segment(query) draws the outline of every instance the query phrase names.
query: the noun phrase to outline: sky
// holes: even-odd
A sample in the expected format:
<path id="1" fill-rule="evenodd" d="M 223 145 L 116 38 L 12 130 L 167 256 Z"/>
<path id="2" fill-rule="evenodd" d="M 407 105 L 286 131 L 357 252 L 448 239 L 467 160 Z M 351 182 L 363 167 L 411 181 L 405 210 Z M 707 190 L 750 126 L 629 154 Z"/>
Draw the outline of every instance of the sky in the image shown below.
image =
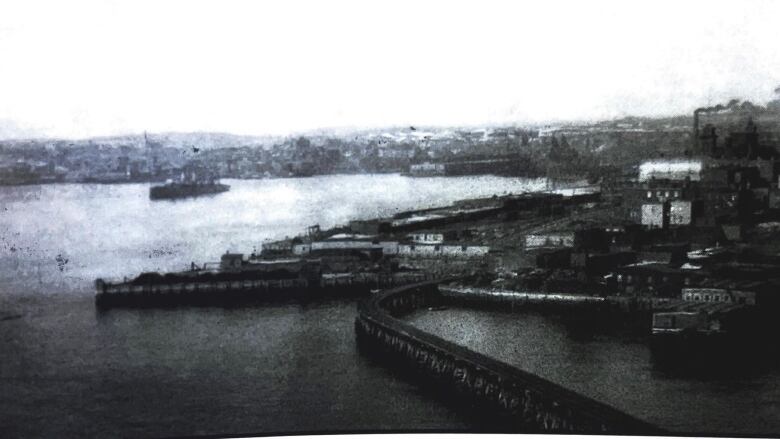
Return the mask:
<path id="1" fill-rule="evenodd" d="M 0 138 L 39 136 L 77 138 L 151 131 L 214 131 L 241 134 L 285 134 L 329 127 L 439 126 L 543 123 L 547 121 L 608 119 L 628 115 L 653 116 L 687 113 L 698 107 L 740 98 L 759 103 L 772 99 L 780 81 L 780 1 L 657 1 L 549 1 L 229 1 L 87 1 L 3 0 L 0 4 Z"/>

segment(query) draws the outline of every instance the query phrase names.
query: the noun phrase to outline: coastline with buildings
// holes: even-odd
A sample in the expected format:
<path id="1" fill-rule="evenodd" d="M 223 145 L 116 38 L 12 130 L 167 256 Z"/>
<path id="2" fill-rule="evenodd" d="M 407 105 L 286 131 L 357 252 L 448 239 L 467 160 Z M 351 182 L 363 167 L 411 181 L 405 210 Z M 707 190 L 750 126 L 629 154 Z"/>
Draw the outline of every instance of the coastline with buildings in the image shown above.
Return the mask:
<path id="1" fill-rule="evenodd" d="M 3 1 L 0 12 L 0 438 L 207 437 L 385 434 L 495 434 L 638 437 L 780 437 L 780 36 L 780 0 L 652 1 L 589 0 L 456 2 L 262 1 Z"/>
<path id="2" fill-rule="evenodd" d="M 467 403 L 480 408 L 479 428 L 486 431 L 592 431 L 594 421 L 610 431 L 640 433 L 653 431 L 702 432 L 700 424 L 685 422 L 660 406 L 645 413 L 636 400 L 624 405 L 615 394 L 576 384 L 561 376 L 547 374 L 516 359 L 461 341 L 455 349 L 447 340 L 464 336 L 434 316 L 467 313 L 498 321 L 497 331 L 511 331 L 504 313 L 526 323 L 539 318 L 562 325 L 574 338 L 607 337 L 613 344 L 631 343 L 632 371 L 639 363 L 687 383 L 691 376 L 741 373 L 747 363 L 764 364 L 776 356 L 770 336 L 779 305 L 775 300 L 780 262 L 776 245 L 780 219 L 775 201 L 779 178 L 770 136 L 749 135 L 760 131 L 754 119 L 741 117 L 745 124 L 734 131 L 705 129 L 682 154 L 652 157 L 614 172 L 603 172 L 596 183 L 585 173 L 574 173 L 558 181 L 548 178 L 479 177 L 507 183 L 507 190 L 466 197 L 450 197 L 446 203 L 397 209 L 390 198 L 379 215 L 343 215 L 324 226 L 301 227 L 299 236 L 260 240 L 252 252 L 227 251 L 214 263 L 193 261 L 187 270 L 175 270 L 174 258 L 161 269 L 123 270 L 119 277 L 93 269 L 80 283 L 95 281 L 97 315 L 110 321 L 126 313 L 156 312 L 151 307 L 186 316 L 195 309 L 273 309 L 292 306 L 316 307 L 382 300 L 386 291 L 398 291 L 398 299 L 384 311 L 397 320 L 358 312 L 357 333 L 349 332 L 367 358 L 427 389 L 426 379 L 435 376 L 437 393 L 455 391 L 449 410 Z M 340 175 L 285 179 L 230 180 L 231 190 L 220 197 L 165 204 L 155 210 L 176 215 L 220 203 L 224 216 L 209 221 L 231 222 L 250 197 L 247 187 L 270 185 L 289 195 L 288 183 L 310 187 L 309 179 L 350 180 L 359 176 Z M 378 174 L 375 178 L 416 186 L 436 188 L 459 182 L 469 187 L 472 176 L 406 176 Z M 676 395 L 681 391 L 662 378 L 642 377 L 641 386 L 661 386 Z M 298 196 L 301 219 L 320 209 L 309 206 L 310 195 Z M 422 281 L 438 287 L 434 296 L 412 294 Z M 57 185 L 18 187 L 18 191 L 57 192 Z M 61 274 L 67 274 L 73 254 L 58 255 Z M 425 330 L 408 340 L 407 319 Z M 230 239 L 230 248 L 247 248 L 251 241 Z M 200 250 L 201 260 L 213 260 L 218 253 Z M 341 319 L 353 320 L 356 315 L 339 307 Z M 538 335 L 554 346 L 555 331 Z M 100 190 L 125 191 L 137 185 L 121 185 Z M 272 207 L 261 214 L 272 218 L 280 213 Z M 495 375 L 480 373 L 485 367 L 501 371 Z M 191 256 L 181 251 L 170 251 L 179 259 Z M 514 391 L 495 384 L 512 381 Z M 487 331 L 487 341 L 502 338 Z M 623 376 L 620 386 L 634 386 Z M 570 406 L 571 412 L 548 408 Z M 160 262 L 170 257 L 162 251 Z"/>

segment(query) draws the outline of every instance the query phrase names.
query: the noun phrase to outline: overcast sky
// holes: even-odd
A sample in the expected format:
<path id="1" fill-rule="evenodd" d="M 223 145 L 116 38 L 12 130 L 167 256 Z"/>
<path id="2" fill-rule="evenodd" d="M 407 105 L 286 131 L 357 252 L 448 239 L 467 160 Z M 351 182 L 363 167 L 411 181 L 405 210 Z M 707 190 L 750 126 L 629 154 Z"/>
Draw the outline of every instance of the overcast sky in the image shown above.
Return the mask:
<path id="1" fill-rule="evenodd" d="M 515 1 L 511 2 L 335 1 L 51 1 L 0 1 L 0 137 L 35 135 L 81 137 L 148 131 L 218 131 L 245 134 L 279 134 L 325 127 L 407 125 L 444 125 L 540 122 L 553 119 L 599 119 L 627 115 L 659 115 L 689 112 L 696 107 L 741 98 L 766 103 L 780 83 L 780 1 Z"/>

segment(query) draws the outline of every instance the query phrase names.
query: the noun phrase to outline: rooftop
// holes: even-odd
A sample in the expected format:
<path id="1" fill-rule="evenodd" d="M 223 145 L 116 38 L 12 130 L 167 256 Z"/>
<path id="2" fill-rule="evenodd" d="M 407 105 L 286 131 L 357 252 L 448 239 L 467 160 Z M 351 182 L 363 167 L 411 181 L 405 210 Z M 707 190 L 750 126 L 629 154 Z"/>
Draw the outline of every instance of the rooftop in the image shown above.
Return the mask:
<path id="1" fill-rule="evenodd" d="M 639 181 L 647 181 L 651 179 L 683 180 L 689 178 L 693 181 L 697 181 L 701 179 L 701 174 L 703 167 L 703 162 L 700 160 L 655 160 L 642 163 L 639 168 Z"/>
<path id="2" fill-rule="evenodd" d="M 372 239 L 376 236 L 374 235 L 354 234 L 341 233 L 330 236 L 326 240 L 367 240 Z"/>

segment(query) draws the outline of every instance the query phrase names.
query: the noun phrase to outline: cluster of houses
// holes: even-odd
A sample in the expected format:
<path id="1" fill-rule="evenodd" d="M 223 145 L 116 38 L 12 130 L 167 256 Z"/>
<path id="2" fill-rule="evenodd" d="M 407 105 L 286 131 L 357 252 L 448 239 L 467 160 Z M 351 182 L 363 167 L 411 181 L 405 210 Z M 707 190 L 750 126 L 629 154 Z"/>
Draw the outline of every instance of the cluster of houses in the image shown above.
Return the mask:
<path id="1" fill-rule="evenodd" d="M 493 248 L 461 231 L 482 220 L 510 220 L 524 214 L 541 217 L 600 200 L 620 200 L 610 218 L 600 222 L 575 221 L 571 227 L 536 230 L 515 244 L 521 260 L 532 261 L 531 267 L 520 268 L 516 277 L 519 287 L 551 291 L 670 298 L 689 297 L 691 301 L 756 301 L 745 297 L 772 289 L 766 286 L 780 281 L 780 248 L 757 244 L 756 231 L 769 224 L 780 223 L 780 157 L 751 134 L 756 128 L 749 123 L 744 132 L 732 133 L 721 142 L 715 141 L 712 129 L 697 131 L 697 151 L 677 158 L 658 158 L 642 163 L 630 179 L 621 172 L 621 181 L 608 183 L 609 193 L 565 197 L 559 194 L 526 194 L 462 201 L 448 207 L 400 213 L 390 218 L 351 221 L 348 225 L 326 233 L 312 228 L 306 236 L 263 245 L 262 257 L 291 257 L 321 260 L 324 268 L 331 271 L 398 270 L 418 270 L 436 273 L 463 274 L 481 270 L 495 273 L 509 247 Z"/>
<path id="2" fill-rule="evenodd" d="M 747 135 L 756 128 L 750 122 L 745 133 L 731 133 L 723 145 L 713 146 L 713 131 L 709 129 L 699 136 L 698 154 L 677 158 L 656 159 L 642 163 L 632 179 L 608 185 L 614 193 L 608 199 L 622 200 L 612 224 L 582 223 L 565 230 L 546 230 L 526 235 L 523 245 L 524 254 L 535 257 L 535 269 L 520 277 L 524 286 L 555 290 L 566 289 L 570 292 L 593 292 L 618 295 L 679 298 L 687 297 L 692 301 L 744 301 L 755 303 L 750 295 L 764 294 L 780 283 L 780 245 L 776 248 L 753 233 L 757 226 L 777 223 L 780 219 L 780 163 L 768 147 L 757 144 L 757 136 Z"/>
<path id="3" fill-rule="evenodd" d="M 371 235 L 355 233 L 337 233 L 330 236 L 312 239 L 297 239 L 278 242 L 270 242 L 263 245 L 262 256 L 278 256 L 291 255 L 298 258 L 320 260 L 325 270 L 332 271 L 396 270 L 400 269 L 415 270 L 425 270 L 435 272 L 449 272 L 449 274 L 464 274 L 486 263 L 490 257 L 490 247 L 461 241 L 445 241 L 445 234 L 425 232 L 408 234 L 392 241 L 383 235 Z"/>
<path id="4" fill-rule="evenodd" d="M 316 226 L 310 228 L 304 236 L 273 242 L 264 243 L 259 258 L 282 258 L 291 257 L 322 260 L 324 270 L 357 272 L 368 270 L 422 270 L 439 275 L 456 275 L 480 273 L 494 273 L 497 265 L 501 264 L 501 251 L 475 238 L 471 225 L 483 220 L 494 221 L 510 220 L 522 215 L 534 217 L 592 201 L 598 197 L 597 193 L 585 192 L 566 196 L 556 193 L 520 194 L 457 201 L 451 206 L 402 212 L 388 218 L 349 221 L 348 225 L 324 232 Z"/>

